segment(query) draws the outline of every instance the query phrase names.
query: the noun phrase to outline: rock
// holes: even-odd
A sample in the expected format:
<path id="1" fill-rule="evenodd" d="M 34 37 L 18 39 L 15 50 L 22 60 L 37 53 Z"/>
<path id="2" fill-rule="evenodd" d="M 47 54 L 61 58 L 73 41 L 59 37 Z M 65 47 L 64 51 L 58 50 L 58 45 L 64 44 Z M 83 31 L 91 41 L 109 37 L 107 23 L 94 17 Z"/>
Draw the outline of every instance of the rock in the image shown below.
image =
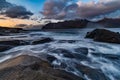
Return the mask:
<path id="1" fill-rule="evenodd" d="M 76 48 L 75 51 L 76 52 L 80 54 L 87 55 L 88 55 L 88 48 L 82 47 L 80 48 Z"/>
<path id="2" fill-rule="evenodd" d="M 4 27 L 0 27 L 0 32 L 1 36 L 6 35 L 8 35 L 12 33 L 18 33 L 26 31 L 21 28 L 10 28 Z"/>
<path id="3" fill-rule="evenodd" d="M 95 56 L 100 57 L 106 58 L 112 60 L 120 60 L 120 55 L 114 54 L 110 54 L 98 53 L 90 53 Z"/>
<path id="4" fill-rule="evenodd" d="M 5 51 L 17 46 L 26 45 L 31 44 L 29 42 L 22 40 L 9 40 L 7 41 L 0 41 L 0 52 Z"/>
<path id="5" fill-rule="evenodd" d="M 52 63 L 53 61 L 57 59 L 57 58 L 51 55 L 47 55 L 47 58 L 46 59 L 50 62 Z"/>
<path id="6" fill-rule="evenodd" d="M 16 46 L 30 44 L 25 41 L 21 40 L 10 40 L 8 41 L 0 41 L 0 44 L 3 45 L 9 45 Z"/>
<path id="7" fill-rule="evenodd" d="M 34 45 L 38 44 L 47 43 L 53 41 L 53 39 L 49 38 L 40 38 L 42 39 L 34 40 L 35 41 L 29 40 L 9 40 L 5 41 L 4 39 L 4 41 L 0 41 L 0 47 L 1 45 L 0 50 L 0 51 L 4 51 L 12 48 L 18 46 L 25 45 Z M 31 44 L 31 43 L 32 43 L 33 44 Z"/>
<path id="8" fill-rule="evenodd" d="M 107 77 L 106 77 L 102 71 L 98 69 L 94 69 L 90 67 L 82 65 L 83 64 L 79 64 L 75 67 L 83 74 L 81 75 L 86 75 L 89 79 L 94 80 L 111 80 Z"/>
<path id="9" fill-rule="evenodd" d="M 96 29 L 91 32 L 88 32 L 85 38 L 90 38 L 94 40 L 95 41 L 103 42 L 112 43 L 116 43 L 120 44 L 120 34 L 118 32 L 114 32 L 104 29 Z"/>
<path id="10" fill-rule="evenodd" d="M 8 60 L 2 63 L 0 63 L 0 80 L 84 80 L 84 79 L 73 74 L 67 72 L 63 70 L 55 69 L 52 68 L 51 64 L 50 64 L 46 61 L 44 61 L 36 57 L 24 55 L 22 55 L 17 57 L 16 57 Z"/>
<path id="11" fill-rule="evenodd" d="M 78 41 L 79 40 L 59 40 L 58 43 L 74 43 Z"/>
<path id="12" fill-rule="evenodd" d="M 14 47 L 13 46 L 7 45 L 0 45 L 0 52 L 2 52 L 10 49 Z"/>
<path id="13" fill-rule="evenodd" d="M 54 40 L 51 38 L 40 38 L 42 39 L 34 40 L 32 43 L 32 45 L 41 44 L 46 43 L 48 43 Z"/>
<path id="14" fill-rule="evenodd" d="M 41 30 L 54 29 L 72 29 L 81 28 L 85 28 L 87 24 L 89 21 L 87 20 L 71 20 L 62 22 L 54 23 L 49 23 L 41 28 L 43 29 Z"/>
<path id="15" fill-rule="evenodd" d="M 70 58 L 74 58 L 74 56 L 73 56 L 71 51 L 65 49 L 59 48 L 57 49 L 50 49 L 49 51 L 53 53 L 59 54 L 60 56 L 60 54 L 64 56 L 65 57 Z"/>
<path id="16" fill-rule="evenodd" d="M 60 55 L 60 54 L 64 57 L 72 59 L 71 58 L 82 60 L 88 60 L 88 59 L 86 55 L 81 53 L 82 54 L 76 53 L 75 53 L 66 49 L 58 48 L 59 49 L 54 49 L 52 50 L 51 48 L 50 52 L 55 53 L 59 55 Z M 82 51 L 82 50 L 81 49 L 81 51 Z"/>

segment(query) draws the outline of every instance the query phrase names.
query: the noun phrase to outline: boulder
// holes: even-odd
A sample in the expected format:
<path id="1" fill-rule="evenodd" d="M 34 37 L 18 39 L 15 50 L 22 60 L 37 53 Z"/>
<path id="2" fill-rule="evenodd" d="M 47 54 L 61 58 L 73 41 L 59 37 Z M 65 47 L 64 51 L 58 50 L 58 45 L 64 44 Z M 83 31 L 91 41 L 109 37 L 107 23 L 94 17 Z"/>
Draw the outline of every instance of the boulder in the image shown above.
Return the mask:
<path id="1" fill-rule="evenodd" d="M 84 80 L 84 79 L 73 74 L 67 72 L 63 70 L 56 69 L 52 69 L 54 68 L 46 61 L 44 61 L 39 58 L 31 56 L 23 55 L 16 57 L 8 60 L 2 63 L 0 63 L 0 80 Z"/>
<path id="2" fill-rule="evenodd" d="M 112 43 L 116 43 L 120 44 L 120 36 L 119 32 L 113 32 L 109 30 L 103 29 L 96 29 L 92 31 L 87 33 L 86 37 L 84 38 L 90 38 L 94 40 L 95 41 L 103 42 Z"/>

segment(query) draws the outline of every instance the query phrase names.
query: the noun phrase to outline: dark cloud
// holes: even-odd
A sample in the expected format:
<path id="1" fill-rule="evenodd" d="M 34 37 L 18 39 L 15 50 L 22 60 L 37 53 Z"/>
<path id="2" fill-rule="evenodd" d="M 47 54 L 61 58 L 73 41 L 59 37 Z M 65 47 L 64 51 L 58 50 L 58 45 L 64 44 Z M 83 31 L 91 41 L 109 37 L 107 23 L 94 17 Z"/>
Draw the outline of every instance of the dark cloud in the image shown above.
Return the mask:
<path id="1" fill-rule="evenodd" d="M 7 0 L 0 0 L 0 12 L 1 12 L 6 9 L 13 6 L 14 5 L 8 2 L 5 1 Z"/>
<path id="2" fill-rule="evenodd" d="M 62 19 L 67 19 L 82 18 L 92 18 L 98 16 L 107 14 L 111 13 L 120 9 L 120 0 L 99 0 L 97 3 L 93 1 L 88 2 L 84 3 L 83 2 L 79 0 L 75 2 L 73 1 L 75 0 L 46 0 L 45 5 L 44 3 L 43 11 L 41 12 L 45 17 L 46 18 Z"/>
<path id="3" fill-rule="evenodd" d="M 72 0 L 47 0 L 44 4 L 43 11 L 41 13 L 47 18 L 63 18 L 65 15 L 64 11 L 65 7 L 69 4 L 67 3 L 71 1 Z"/>
<path id="4" fill-rule="evenodd" d="M 15 6 L 13 7 L 12 7 L 6 10 L 4 14 L 9 17 L 14 18 L 26 19 L 30 17 L 32 14 L 33 16 L 33 13 L 29 11 L 25 10 L 27 9 L 22 6 Z"/>
<path id="5" fill-rule="evenodd" d="M 0 14 L 2 15 L 6 15 L 7 17 L 14 18 L 27 19 L 32 15 L 33 15 L 33 13 L 29 11 L 28 12 L 26 8 L 22 6 L 18 6 L 14 4 L 12 4 L 8 2 L 5 0 L 0 0 Z"/>

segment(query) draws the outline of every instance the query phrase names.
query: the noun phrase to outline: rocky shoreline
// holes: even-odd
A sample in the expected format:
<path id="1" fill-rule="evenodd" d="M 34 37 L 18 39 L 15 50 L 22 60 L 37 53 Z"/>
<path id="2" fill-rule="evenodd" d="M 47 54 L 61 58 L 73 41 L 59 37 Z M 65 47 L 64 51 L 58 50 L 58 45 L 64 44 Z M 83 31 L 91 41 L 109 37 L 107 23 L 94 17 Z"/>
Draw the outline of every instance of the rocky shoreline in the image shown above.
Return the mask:
<path id="1" fill-rule="evenodd" d="M 40 57 L 31 55 L 18 55 L 20 56 L 15 56 L 1 63 L 0 64 L 0 80 L 85 80 L 88 78 L 92 79 L 93 80 L 111 80 L 99 69 L 86 66 L 80 63 L 75 63 L 75 67 L 80 73 L 81 71 L 81 75 L 79 75 L 79 76 L 74 73 L 69 72 L 64 69 L 59 69 L 53 68 L 56 66 L 52 64 L 53 62 L 54 61 L 58 59 L 54 56 L 50 55 L 44 55 L 44 58 L 41 59 Z M 56 41 L 53 38 L 49 37 L 40 37 L 42 38 L 27 40 L 21 40 L 17 39 L 9 40 L 1 40 L 0 43 L 0 52 L 4 52 L 5 51 L 13 48 L 19 46 L 30 45 L 34 45 L 48 43 Z M 89 38 L 94 40 L 95 41 L 105 42 L 110 43 L 120 43 L 120 35 L 118 32 L 114 32 L 104 29 L 96 29 L 92 31 L 87 33 L 86 38 Z M 79 47 L 81 48 L 76 48 L 74 53 L 68 50 L 63 48 L 53 49 L 52 48 L 48 49 L 49 52 L 59 54 L 63 53 L 62 54 L 63 57 L 73 59 L 73 60 L 76 59 L 80 61 L 90 61 L 92 60 L 88 57 L 89 49 L 85 47 Z M 2 36 L 7 33 L 20 33 L 25 32 L 24 30 L 20 29 L 12 28 L 14 29 L 5 28 L 1 28 L 1 33 L 5 33 L 0 36 Z M 60 43 L 69 43 L 73 44 L 77 41 L 73 40 L 61 40 L 57 42 Z M 116 58 L 116 56 L 110 56 L 112 55 L 107 56 L 106 54 L 106 57 L 112 59 Z M 66 68 L 67 65 L 63 63 L 64 64 L 61 64 L 63 68 Z M 93 55 L 95 54 L 97 53 L 93 53 Z"/>

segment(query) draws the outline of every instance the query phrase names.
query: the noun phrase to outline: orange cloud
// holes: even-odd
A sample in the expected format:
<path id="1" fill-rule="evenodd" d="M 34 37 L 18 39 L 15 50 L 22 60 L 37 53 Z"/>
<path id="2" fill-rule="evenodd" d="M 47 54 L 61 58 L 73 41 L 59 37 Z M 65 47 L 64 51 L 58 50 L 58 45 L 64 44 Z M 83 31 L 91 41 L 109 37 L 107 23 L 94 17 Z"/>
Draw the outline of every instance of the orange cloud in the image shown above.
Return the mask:
<path id="1" fill-rule="evenodd" d="M 7 27 L 15 27 L 16 25 L 23 24 L 30 25 L 34 25 L 41 24 L 36 21 L 24 19 L 14 19 L 2 16 L 0 16 L 0 18 L 4 18 L 5 19 L 0 19 L 0 26 Z"/>

